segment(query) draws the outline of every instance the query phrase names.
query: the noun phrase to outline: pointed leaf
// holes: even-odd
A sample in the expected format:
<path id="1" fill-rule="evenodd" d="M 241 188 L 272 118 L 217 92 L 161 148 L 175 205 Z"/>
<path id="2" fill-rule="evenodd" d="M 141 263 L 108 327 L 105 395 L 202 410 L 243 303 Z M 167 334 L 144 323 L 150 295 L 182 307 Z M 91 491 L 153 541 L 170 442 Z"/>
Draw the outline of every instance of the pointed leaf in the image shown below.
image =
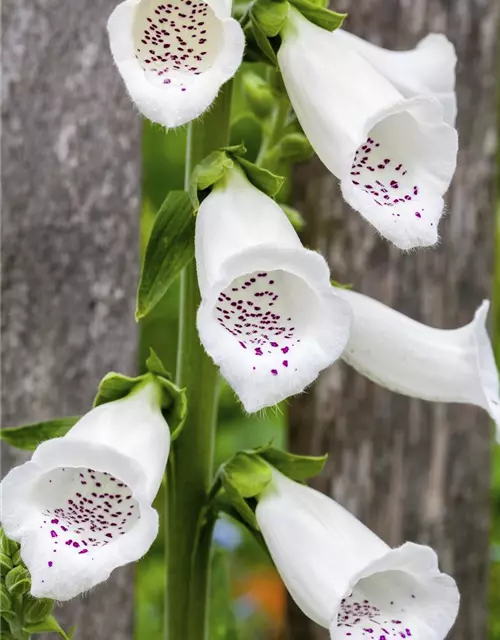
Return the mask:
<path id="1" fill-rule="evenodd" d="M 233 162 L 226 152 L 226 150 L 218 150 L 211 153 L 200 162 L 194 169 L 191 175 L 189 193 L 192 204 L 196 211 L 199 206 L 198 191 L 204 191 L 212 186 L 223 177 L 228 169 L 232 168 Z M 241 149 L 244 149 L 244 145 L 239 145 L 233 149 L 233 153 L 240 153 Z"/>
<path id="2" fill-rule="evenodd" d="M 282 473 L 293 480 L 301 482 L 316 476 L 321 473 L 327 461 L 328 455 L 316 457 L 297 455 L 272 447 L 260 452 L 258 455 Z"/>
<path id="3" fill-rule="evenodd" d="M 159 357 L 154 350 L 150 346 L 150 354 L 146 361 L 146 367 L 151 373 L 156 374 L 165 378 L 171 379 L 171 374 L 167 371 Z"/>
<path id="4" fill-rule="evenodd" d="M 285 178 L 274 174 L 268 170 L 258 166 L 242 158 L 237 158 L 238 161 L 250 182 L 257 188 L 269 196 L 274 197 L 280 190 L 284 182 Z"/>
<path id="5" fill-rule="evenodd" d="M 69 416 L 71 417 L 56 418 L 43 422 L 36 423 L 15 427 L 7 427 L 0 430 L 0 439 L 17 448 L 30 451 L 34 451 L 39 444 L 52 438 L 64 436 L 80 418 L 79 416 Z"/>
<path id="6" fill-rule="evenodd" d="M 194 238 L 195 220 L 193 214 L 193 207 L 188 194 L 183 191 L 171 191 L 156 216 L 147 247 L 138 290 L 136 319 L 142 318 L 148 314 L 161 299 L 182 270 L 194 258 Z"/>
<path id="7" fill-rule="evenodd" d="M 333 31 L 341 27 L 347 15 L 347 14 L 336 13 L 320 6 L 319 3 L 309 0 L 290 0 L 290 3 L 298 9 L 308 20 L 326 30 Z"/>
<path id="8" fill-rule="evenodd" d="M 272 479 L 272 473 L 268 465 L 257 456 L 241 452 L 235 455 L 232 459 L 223 466 L 223 483 L 225 488 L 229 484 L 237 491 L 242 498 L 248 498 L 257 496 L 262 492 Z"/>

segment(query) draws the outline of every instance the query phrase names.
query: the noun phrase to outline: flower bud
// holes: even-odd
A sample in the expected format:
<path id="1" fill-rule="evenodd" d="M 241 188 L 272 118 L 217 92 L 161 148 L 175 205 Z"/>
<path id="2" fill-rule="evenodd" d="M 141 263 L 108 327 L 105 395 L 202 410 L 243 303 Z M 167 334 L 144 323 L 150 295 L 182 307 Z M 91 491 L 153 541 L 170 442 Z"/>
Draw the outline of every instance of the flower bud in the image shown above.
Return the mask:
<path id="1" fill-rule="evenodd" d="M 7 574 L 13 567 L 13 564 L 11 558 L 4 553 L 0 551 L 0 574 L 3 576 Z"/>
<path id="2" fill-rule="evenodd" d="M 6 585 L 2 582 L 0 585 L 0 609 L 2 616 L 11 609 L 12 600 Z"/>
<path id="3" fill-rule="evenodd" d="M 31 581 L 29 572 L 24 566 L 17 566 L 8 573 L 5 578 L 5 584 L 10 594 L 15 595 L 25 595 L 31 590 Z"/>
<path id="4" fill-rule="evenodd" d="M 29 597 L 31 598 L 26 600 L 24 608 L 24 619 L 26 624 L 35 624 L 40 622 L 46 618 L 47 616 L 51 614 L 54 606 L 54 601 L 50 599 L 44 598 L 38 599 Z"/>
<path id="5" fill-rule="evenodd" d="M 0 551 L 8 556 L 12 557 L 13 554 L 19 549 L 19 545 L 14 541 L 8 538 L 5 533 L 3 529 L 0 529 Z"/>
<path id="6" fill-rule="evenodd" d="M 243 75 L 243 87 L 246 98 L 251 109 L 260 118 L 265 118 L 269 116 L 274 106 L 275 100 L 272 90 L 268 83 L 263 80 L 260 76 L 252 72 Z"/>

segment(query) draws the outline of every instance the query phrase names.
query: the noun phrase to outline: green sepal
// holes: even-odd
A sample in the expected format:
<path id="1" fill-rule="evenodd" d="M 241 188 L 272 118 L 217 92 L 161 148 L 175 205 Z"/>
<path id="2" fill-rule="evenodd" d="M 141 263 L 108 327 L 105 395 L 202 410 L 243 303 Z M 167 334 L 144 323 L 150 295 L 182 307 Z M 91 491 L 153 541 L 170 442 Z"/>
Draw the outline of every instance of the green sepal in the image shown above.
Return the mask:
<path id="1" fill-rule="evenodd" d="M 251 21 L 244 30 L 247 44 L 245 55 L 245 59 L 254 62 L 263 61 L 274 67 L 278 67 L 278 62 L 276 52 L 267 36 L 265 34 L 257 22 Z"/>
<path id="2" fill-rule="evenodd" d="M 349 290 L 353 289 L 354 284 L 348 283 L 344 284 L 331 279 L 330 282 L 332 286 L 342 289 Z"/>
<path id="3" fill-rule="evenodd" d="M 279 192 L 286 178 L 277 175 L 266 169 L 256 165 L 243 158 L 238 158 L 238 162 L 245 173 L 249 181 L 258 189 L 272 198 Z"/>
<path id="4" fill-rule="evenodd" d="M 0 611 L 1 615 L 7 614 L 11 611 L 12 603 L 12 598 L 5 584 L 2 581 L 0 584 Z"/>
<path id="5" fill-rule="evenodd" d="M 179 388 L 168 378 L 154 373 L 155 380 L 161 385 L 164 392 L 162 396 L 162 413 L 169 426 L 172 440 L 178 437 L 185 423 L 187 412 L 187 400 L 185 391 Z M 94 407 L 123 398 L 129 394 L 137 385 L 143 383 L 154 374 L 148 373 L 132 378 L 111 371 L 101 381 L 98 388 L 98 392 L 94 401 Z M 158 356 L 155 356 L 155 365 L 164 368 Z"/>
<path id="6" fill-rule="evenodd" d="M 243 452 L 239 452 L 223 466 L 221 471 L 222 475 L 222 481 L 225 488 L 229 485 L 235 489 L 242 498 L 251 498 L 257 496 L 262 492 L 272 479 L 272 472 L 268 465 L 257 456 L 252 453 Z"/>
<path id="7" fill-rule="evenodd" d="M 324 29 L 329 31 L 333 31 L 341 27 L 347 15 L 331 11 L 323 7 L 318 3 L 313 0 L 289 0 L 291 4 L 301 12 L 303 16 L 307 18 L 311 22 Z"/>
<path id="8" fill-rule="evenodd" d="M 289 4 L 287 0 L 257 0 L 251 4 L 250 15 L 252 22 L 257 25 L 265 36 L 270 37 L 277 36 L 281 30 L 288 15 L 289 9 Z"/>
<path id="9" fill-rule="evenodd" d="M 30 597 L 25 599 L 23 610 L 23 618 L 25 624 L 34 624 L 42 622 L 44 619 L 52 613 L 54 606 L 54 600 L 43 598 L 38 599 L 36 598 Z"/>
<path id="10" fill-rule="evenodd" d="M 15 596 L 22 596 L 30 592 L 31 586 L 31 579 L 28 571 L 24 566 L 20 565 L 14 568 L 5 575 L 5 584 L 9 593 Z"/>
<path id="11" fill-rule="evenodd" d="M 288 205 L 283 203 L 278 203 L 283 210 L 287 216 L 292 225 L 296 231 L 300 231 L 304 229 L 306 223 L 301 213 L 296 209 Z"/>
<path id="12" fill-rule="evenodd" d="M 171 381 L 171 374 L 167 371 L 156 352 L 150 346 L 149 350 L 150 354 L 145 363 L 146 367 L 149 372 L 167 379 Z"/>
<path id="13" fill-rule="evenodd" d="M 143 318 L 151 311 L 162 298 L 183 269 L 194 257 L 194 245 L 195 219 L 193 215 L 193 207 L 189 195 L 184 191 L 170 191 L 156 216 L 147 246 L 141 273 L 137 296 L 136 320 Z"/>
<path id="14" fill-rule="evenodd" d="M 39 444 L 52 438 L 64 436 L 80 418 L 79 416 L 69 416 L 71 417 L 55 418 L 47 421 L 14 427 L 7 427 L 0 430 L 0 439 L 13 446 L 23 450 L 34 451 Z"/>
<path id="15" fill-rule="evenodd" d="M 271 115 L 276 103 L 276 97 L 271 86 L 259 75 L 251 71 L 244 73 L 242 80 L 242 85 L 247 104 L 255 115 L 261 119 L 265 119 Z M 280 4 L 266 0 L 271 4 Z"/>
<path id="16" fill-rule="evenodd" d="M 52 614 L 50 615 L 43 620 L 39 622 L 34 624 L 30 624 L 26 625 L 23 629 L 25 632 L 30 634 L 52 632 L 56 633 L 65 640 L 71 640 L 73 635 L 74 627 L 66 634 Z"/>
<path id="17" fill-rule="evenodd" d="M 199 207 L 199 203 L 198 192 L 207 190 L 224 177 L 226 171 L 234 166 L 233 160 L 229 157 L 225 150 L 218 150 L 211 153 L 202 160 L 194 169 L 191 176 L 189 191 L 190 199 L 196 211 Z M 237 149 L 242 145 L 238 145 Z"/>
<path id="18" fill-rule="evenodd" d="M 5 576 L 12 568 L 13 570 L 14 565 L 10 556 L 2 552 L 0 552 L 0 574 L 1 576 Z"/>
<path id="19" fill-rule="evenodd" d="M 2 528 L 0 528 L 0 551 L 6 555 L 12 558 L 20 549 L 20 545 L 13 540 L 9 539 Z"/>
<path id="20" fill-rule="evenodd" d="M 298 482 L 303 482 L 320 474 L 326 463 L 328 455 L 314 457 L 293 454 L 283 450 L 272 447 L 268 447 L 260 451 L 258 455 L 282 473 L 291 479 Z"/>

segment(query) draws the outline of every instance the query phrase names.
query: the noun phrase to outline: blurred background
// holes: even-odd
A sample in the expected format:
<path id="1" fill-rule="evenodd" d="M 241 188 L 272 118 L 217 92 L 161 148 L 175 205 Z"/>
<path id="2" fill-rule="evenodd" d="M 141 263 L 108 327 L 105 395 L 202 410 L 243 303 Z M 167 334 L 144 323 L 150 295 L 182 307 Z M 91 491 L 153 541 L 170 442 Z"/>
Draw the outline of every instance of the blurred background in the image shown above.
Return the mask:
<path id="1" fill-rule="evenodd" d="M 170 189 L 183 188 L 185 130 L 166 132 L 142 120 L 129 101 L 109 54 L 105 25 L 115 1 L 2 0 L 2 421 L 7 426 L 85 412 L 90 406 L 99 380 L 109 369 L 131 374 L 142 368 L 149 346 L 153 346 L 174 373 L 179 292 L 174 286 L 152 314 L 138 328 L 134 321 L 135 294 L 140 262 L 156 211 Z M 334 366 L 303 397 L 253 417 L 245 416 L 228 388 L 222 383 L 216 465 L 239 449 L 270 441 L 302 453 L 330 453 L 330 463 L 316 486 L 340 500 L 393 545 L 410 538 L 437 546 L 444 569 L 456 575 L 462 592 L 462 614 L 449 640 L 500 640 L 500 447 L 493 445 L 493 431 L 484 413 L 469 407 L 445 407 L 409 400 L 379 389 L 342 366 Z M 351 12 L 347 27 L 378 44 L 397 49 L 411 48 L 429 31 L 445 32 L 457 47 L 460 149 L 459 166 L 449 196 L 449 212 L 441 227 L 442 241 L 436 250 L 403 255 L 386 245 L 365 222 L 342 205 L 336 182 L 315 159 L 297 168 L 281 196 L 299 209 L 307 222 L 302 237 L 329 257 L 333 276 L 428 324 L 450 329 L 468 322 L 483 296 L 495 298 L 490 325 L 500 365 L 500 157 L 496 154 L 498 126 L 498 0 L 339 0 L 333 8 Z M 264 551 L 234 523 L 221 519 L 215 531 L 210 640 L 314 640 L 325 637 L 293 609 Z M 60 617 L 67 627 L 77 624 L 76 640 L 161 640 L 164 621 L 163 535 L 138 566 L 119 569 L 105 585 L 59 609 Z M 245 139 L 251 157 L 259 150 L 262 122 L 243 107 L 241 70 L 235 84 L 232 143 Z M 24 455 L 2 447 L 2 475 Z M 159 494 L 156 507 L 163 513 L 163 495 Z"/>

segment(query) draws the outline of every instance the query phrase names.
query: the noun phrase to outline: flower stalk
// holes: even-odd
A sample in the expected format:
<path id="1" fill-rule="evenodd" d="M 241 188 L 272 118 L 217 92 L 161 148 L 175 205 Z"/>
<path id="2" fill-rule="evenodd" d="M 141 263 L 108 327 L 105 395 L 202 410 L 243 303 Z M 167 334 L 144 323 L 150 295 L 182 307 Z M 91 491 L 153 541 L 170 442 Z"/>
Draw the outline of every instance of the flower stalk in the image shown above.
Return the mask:
<path id="1" fill-rule="evenodd" d="M 208 595 L 210 580 L 210 554 L 212 519 L 206 512 L 205 507 L 213 476 L 213 458 L 217 410 L 218 378 L 217 369 L 200 344 L 196 326 L 196 314 L 200 301 L 194 260 L 182 273 L 181 284 L 179 339 L 177 370 L 177 383 L 187 389 L 189 411 L 184 431 L 175 444 L 172 462 L 168 469 L 167 625 L 167 639 L 204 640 L 207 636 Z M 228 83 L 221 92 L 210 112 L 206 114 L 202 122 L 195 122 L 189 127 L 186 161 L 186 188 L 188 188 L 191 169 L 210 152 L 228 144 L 232 84 Z"/>

